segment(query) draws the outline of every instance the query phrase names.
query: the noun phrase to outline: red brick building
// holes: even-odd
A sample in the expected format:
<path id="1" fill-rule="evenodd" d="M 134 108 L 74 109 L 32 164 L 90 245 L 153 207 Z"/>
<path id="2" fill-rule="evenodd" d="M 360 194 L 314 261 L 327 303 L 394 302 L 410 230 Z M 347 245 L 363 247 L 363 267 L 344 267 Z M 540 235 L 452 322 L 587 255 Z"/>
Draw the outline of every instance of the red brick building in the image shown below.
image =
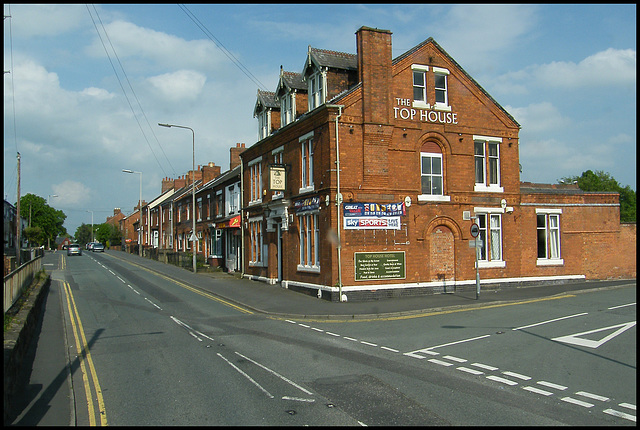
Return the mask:
<path id="1" fill-rule="evenodd" d="M 260 124 L 260 140 L 241 154 L 243 179 L 244 272 L 246 277 L 308 292 L 332 300 L 427 294 L 475 285 L 475 249 L 470 247 L 472 222 L 478 225 L 478 268 L 482 284 L 516 284 L 531 281 L 561 282 L 580 279 L 635 278 L 635 226 L 620 226 L 618 193 L 586 193 L 570 185 L 521 184 L 519 165 L 519 124 L 431 38 L 393 60 L 390 31 L 362 27 L 356 34 L 356 55 L 310 48 L 300 74 L 282 71 L 274 97 L 280 112 L 261 94 L 254 113 Z"/>

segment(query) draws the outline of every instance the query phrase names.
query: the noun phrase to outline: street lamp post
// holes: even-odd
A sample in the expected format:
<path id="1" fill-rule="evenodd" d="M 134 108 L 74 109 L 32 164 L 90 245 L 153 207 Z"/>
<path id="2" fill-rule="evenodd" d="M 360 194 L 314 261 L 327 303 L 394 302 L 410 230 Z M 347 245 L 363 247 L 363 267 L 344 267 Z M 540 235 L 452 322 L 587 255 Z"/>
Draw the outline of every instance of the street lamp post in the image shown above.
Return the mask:
<path id="1" fill-rule="evenodd" d="M 92 244 L 94 241 L 94 226 L 93 228 L 94 220 L 94 211 L 88 210 L 86 211 L 89 212 L 90 212 L 92 216 L 91 229 L 92 234 L 91 239 Z"/>
<path id="2" fill-rule="evenodd" d="M 52 195 L 48 195 L 48 206 L 50 206 L 50 198 L 53 197 L 58 197 L 58 195 L 54 195 L 56 194 Z M 48 248 L 50 251 L 50 237 L 51 236 L 47 235 L 48 243 Z"/>
<path id="3" fill-rule="evenodd" d="M 140 174 L 140 189 L 139 212 L 139 219 L 138 240 L 138 244 L 139 256 L 142 256 L 142 233 L 141 235 L 142 227 L 142 210 L 141 206 L 142 200 L 142 172 L 134 171 L 127 169 L 122 169 L 122 172 L 132 174 Z"/>
<path id="4" fill-rule="evenodd" d="M 169 128 L 173 127 L 186 129 L 191 130 L 192 134 L 193 162 L 192 170 L 193 174 L 192 187 L 192 235 L 190 239 L 192 240 L 193 262 L 193 272 L 196 273 L 196 245 L 197 239 L 196 235 L 195 204 L 195 133 L 193 129 L 189 127 L 185 126 L 170 124 L 158 123 L 158 125 Z"/>

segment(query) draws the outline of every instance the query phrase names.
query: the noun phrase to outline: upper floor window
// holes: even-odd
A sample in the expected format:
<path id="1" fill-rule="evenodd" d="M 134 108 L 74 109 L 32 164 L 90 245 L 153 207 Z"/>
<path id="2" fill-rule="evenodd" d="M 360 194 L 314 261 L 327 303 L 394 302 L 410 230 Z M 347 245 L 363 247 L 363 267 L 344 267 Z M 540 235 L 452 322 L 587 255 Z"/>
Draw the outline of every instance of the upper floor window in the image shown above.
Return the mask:
<path id="1" fill-rule="evenodd" d="M 202 199 L 201 197 L 197 199 L 197 221 L 202 221 L 202 210 L 203 208 L 202 203 Z"/>
<path id="2" fill-rule="evenodd" d="M 413 87 L 413 107 L 419 107 L 426 108 L 430 107 L 427 100 L 427 85 L 426 87 L 427 79 L 427 73 L 430 67 L 422 65 L 414 64 L 412 65 Z"/>
<path id="3" fill-rule="evenodd" d="M 269 136 L 270 132 L 270 120 L 271 110 L 264 110 L 258 114 L 258 124 L 259 128 L 258 135 L 258 140 L 261 140 Z"/>
<path id="4" fill-rule="evenodd" d="M 443 195 L 443 190 L 442 159 L 442 154 L 426 153 L 421 153 L 421 179 L 422 195 Z"/>
<path id="5" fill-rule="evenodd" d="M 479 136 L 474 136 L 474 151 L 475 173 L 475 191 L 499 192 L 503 192 L 503 188 L 500 185 L 500 162 L 499 145 L 503 140 L 500 138 L 495 138 Z"/>
<path id="6" fill-rule="evenodd" d="M 321 105 L 325 102 L 324 79 L 324 74 L 321 72 L 317 72 L 309 77 L 308 84 L 308 91 L 310 96 L 308 97 L 309 110 L 315 109 L 317 107 Z"/>
<path id="7" fill-rule="evenodd" d="M 283 95 L 280 101 L 281 105 L 281 119 L 282 127 L 292 122 L 294 118 L 295 112 L 294 108 L 295 106 L 295 93 L 291 92 Z"/>
<path id="8" fill-rule="evenodd" d="M 563 260 L 561 259 L 560 246 L 560 219 L 561 209 L 536 209 L 537 231 L 537 265 L 563 265 Z"/>
<path id="9" fill-rule="evenodd" d="M 436 109 L 450 110 L 448 96 L 448 83 L 447 83 L 449 72 L 447 69 L 437 67 L 433 67 L 434 75 L 435 99 L 435 105 Z"/>
<path id="10" fill-rule="evenodd" d="M 313 165 L 314 161 L 313 148 L 313 131 L 302 137 L 299 140 L 301 144 L 301 183 L 300 192 L 312 191 L 314 188 L 313 176 L 314 172 Z"/>
<path id="11" fill-rule="evenodd" d="M 262 201 L 262 174 L 261 165 L 262 157 L 260 157 L 249 163 L 250 175 L 250 203 Z"/>
<path id="12" fill-rule="evenodd" d="M 230 215 L 234 214 L 238 212 L 240 208 L 240 183 L 236 183 L 231 185 L 226 188 L 226 215 Z"/>
<path id="13" fill-rule="evenodd" d="M 216 193 L 215 199 L 215 203 L 216 217 L 221 217 L 224 215 L 223 204 L 223 199 L 222 190 L 218 190 Z"/>

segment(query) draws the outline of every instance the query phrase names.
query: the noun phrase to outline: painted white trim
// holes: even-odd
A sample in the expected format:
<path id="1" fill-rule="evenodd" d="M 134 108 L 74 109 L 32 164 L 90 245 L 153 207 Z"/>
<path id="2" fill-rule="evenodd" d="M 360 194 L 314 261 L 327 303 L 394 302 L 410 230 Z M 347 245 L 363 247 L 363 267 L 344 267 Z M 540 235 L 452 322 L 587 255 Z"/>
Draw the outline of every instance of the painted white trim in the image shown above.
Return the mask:
<path id="1" fill-rule="evenodd" d="M 562 209 L 557 208 L 557 209 L 552 208 L 546 209 L 536 208 L 535 212 L 537 213 L 535 214 L 562 214 Z"/>
<path id="2" fill-rule="evenodd" d="M 481 207 L 474 207 L 474 211 L 477 215 L 478 213 L 483 214 L 503 214 L 505 213 L 505 209 L 501 208 Z"/>
<path id="3" fill-rule="evenodd" d="M 503 139 L 499 137 L 494 137 L 478 135 L 473 135 L 473 140 L 497 142 L 502 143 Z"/>
<path id="4" fill-rule="evenodd" d="M 450 74 L 449 70 L 444 68 L 433 66 L 433 72 L 439 74 L 448 75 Z"/>
<path id="5" fill-rule="evenodd" d="M 417 64 L 412 64 L 411 67 L 412 70 L 424 71 L 425 72 L 429 71 L 429 66 L 425 65 Z M 434 69 L 435 71 L 435 68 Z"/>
<path id="6" fill-rule="evenodd" d="M 418 201 L 421 202 L 432 201 L 443 202 L 447 202 L 451 201 L 451 197 L 447 195 L 428 195 L 420 194 L 422 195 L 418 195 Z"/>
<path id="7" fill-rule="evenodd" d="M 493 185 L 489 186 L 484 185 L 484 184 L 483 184 L 478 183 L 474 184 L 474 192 L 485 192 L 502 193 L 504 192 L 504 188 L 500 186 Z"/>
<path id="8" fill-rule="evenodd" d="M 260 156 L 254 159 L 247 163 L 249 167 L 256 164 L 261 162 L 262 160 L 262 156 Z"/>
<path id="9" fill-rule="evenodd" d="M 312 131 L 300 137 L 299 138 L 299 143 L 303 142 L 304 141 L 308 140 L 314 136 L 314 131 Z"/>
<path id="10" fill-rule="evenodd" d="M 538 266 L 564 266 L 564 260 L 562 259 L 537 259 L 536 264 Z"/>

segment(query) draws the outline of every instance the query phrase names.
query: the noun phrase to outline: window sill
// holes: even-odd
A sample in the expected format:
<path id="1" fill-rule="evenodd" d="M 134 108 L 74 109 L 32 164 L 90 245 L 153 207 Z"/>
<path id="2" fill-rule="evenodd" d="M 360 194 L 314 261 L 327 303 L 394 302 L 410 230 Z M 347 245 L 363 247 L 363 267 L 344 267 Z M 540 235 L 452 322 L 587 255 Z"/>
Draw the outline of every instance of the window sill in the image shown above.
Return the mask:
<path id="1" fill-rule="evenodd" d="M 308 193 L 315 191 L 315 187 L 313 185 L 311 186 L 306 187 L 302 188 L 299 188 L 299 194 Z"/>
<path id="2" fill-rule="evenodd" d="M 537 259 L 536 264 L 538 266 L 564 266 L 564 260 L 562 259 Z"/>
<path id="3" fill-rule="evenodd" d="M 504 261 L 479 261 L 478 264 L 478 268 L 482 269 L 485 268 L 505 268 L 506 266 L 506 262 Z"/>
<path id="4" fill-rule="evenodd" d="M 474 187 L 474 191 L 477 192 L 487 192 L 502 193 L 504 192 L 504 188 L 496 185 L 493 185 L 487 186 L 483 184 L 478 184 L 476 183 Z"/>
<path id="5" fill-rule="evenodd" d="M 264 264 L 261 262 L 249 262 L 249 267 L 264 267 Z"/>
<path id="6" fill-rule="evenodd" d="M 412 107 L 420 109 L 430 109 L 431 107 L 432 106 L 428 103 L 427 103 L 420 101 L 416 101 L 414 100 L 412 104 Z"/>
<path id="7" fill-rule="evenodd" d="M 439 202 L 447 202 L 451 201 L 451 200 L 450 196 L 440 195 L 429 195 L 421 194 L 423 195 L 418 195 L 418 202 L 426 202 L 430 201 Z"/>
<path id="8" fill-rule="evenodd" d="M 297 271 L 312 273 L 320 273 L 320 267 L 318 266 L 314 266 L 298 265 L 297 267 Z"/>
<path id="9" fill-rule="evenodd" d="M 442 111 L 451 112 L 452 110 L 451 106 L 450 106 L 443 104 L 436 103 L 433 108 L 435 109 L 433 110 Z"/>

